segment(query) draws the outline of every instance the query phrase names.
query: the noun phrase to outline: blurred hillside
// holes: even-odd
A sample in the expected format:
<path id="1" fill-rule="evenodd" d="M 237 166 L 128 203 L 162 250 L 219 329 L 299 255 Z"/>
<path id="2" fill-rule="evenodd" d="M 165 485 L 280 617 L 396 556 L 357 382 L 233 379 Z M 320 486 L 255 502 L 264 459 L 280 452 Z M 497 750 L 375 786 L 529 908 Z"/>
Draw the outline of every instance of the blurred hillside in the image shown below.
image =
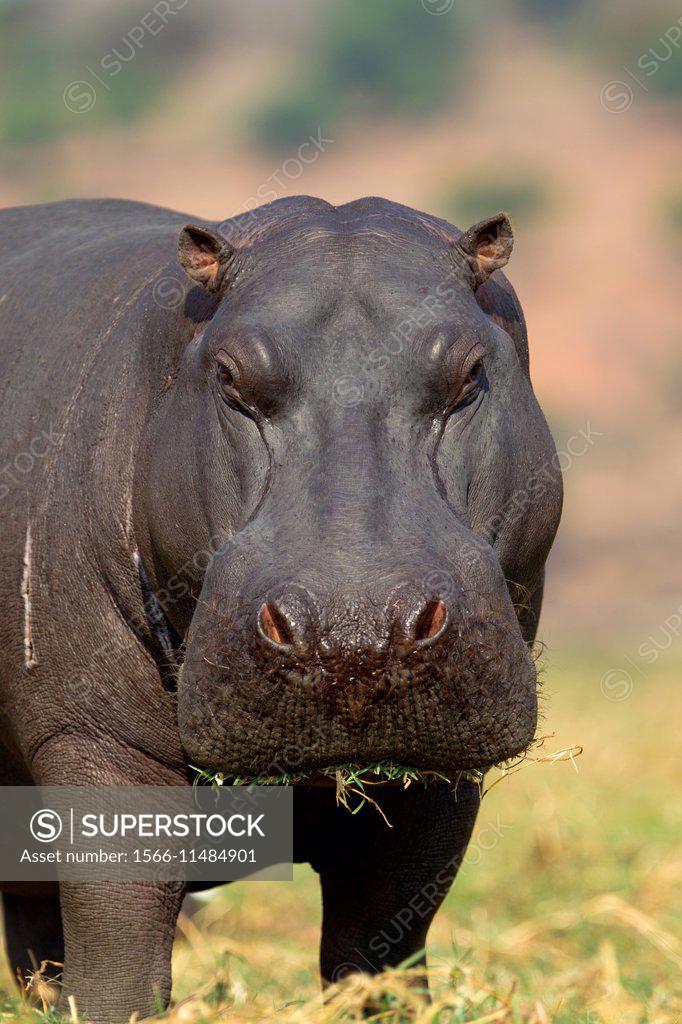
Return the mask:
<path id="1" fill-rule="evenodd" d="M 521 297 L 529 324 L 534 384 L 553 427 L 566 473 L 566 513 L 551 566 L 543 633 L 549 641 L 628 642 L 634 658 L 647 637 L 677 640 L 675 629 L 664 625 L 680 606 L 682 464 L 677 449 L 682 411 L 682 363 L 677 289 L 682 225 L 679 120 L 682 75 L 679 12 L 673 5 L 545 0 L 512 0 L 494 5 L 432 0 L 257 0 L 247 5 L 228 0 L 108 3 L 101 0 L 0 0 L 0 206 L 103 194 L 135 198 L 218 219 L 276 197 L 304 192 L 338 202 L 375 193 L 447 217 L 462 227 L 501 207 L 511 211 L 518 241 L 508 272 Z"/>

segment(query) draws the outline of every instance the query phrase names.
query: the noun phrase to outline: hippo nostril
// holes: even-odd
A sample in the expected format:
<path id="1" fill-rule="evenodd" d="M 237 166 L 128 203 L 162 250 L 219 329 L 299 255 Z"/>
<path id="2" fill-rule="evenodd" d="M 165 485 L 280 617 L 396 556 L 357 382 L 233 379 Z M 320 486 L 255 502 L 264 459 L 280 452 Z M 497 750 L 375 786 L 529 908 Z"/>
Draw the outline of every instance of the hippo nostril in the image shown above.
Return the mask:
<path id="1" fill-rule="evenodd" d="M 276 607 L 264 602 L 260 609 L 259 616 L 259 625 L 262 632 L 270 641 L 280 647 L 291 647 L 294 641 L 291 630 L 284 616 Z"/>
<path id="2" fill-rule="evenodd" d="M 261 605 L 257 617 L 257 627 L 261 640 L 266 641 L 269 646 L 277 648 L 280 654 L 294 655 L 300 658 L 308 658 L 316 640 L 318 619 L 313 598 L 302 586 L 291 585 L 268 595 Z"/>
<path id="3" fill-rule="evenodd" d="M 447 617 L 447 611 L 444 603 L 440 598 L 428 602 L 418 617 L 414 627 L 414 641 L 419 642 L 429 641 L 437 637 L 442 631 L 445 625 Z"/>

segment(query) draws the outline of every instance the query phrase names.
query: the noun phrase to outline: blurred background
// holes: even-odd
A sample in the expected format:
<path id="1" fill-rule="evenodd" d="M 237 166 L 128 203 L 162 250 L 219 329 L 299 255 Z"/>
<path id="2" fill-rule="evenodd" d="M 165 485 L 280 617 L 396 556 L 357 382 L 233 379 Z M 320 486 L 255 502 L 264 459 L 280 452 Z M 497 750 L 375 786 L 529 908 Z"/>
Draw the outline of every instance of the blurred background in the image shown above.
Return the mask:
<path id="1" fill-rule="evenodd" d="M 170 0 L 160 3 L 89 0 L 0 0 L 0 205 L 46 202 L 67 197 L 114 196 L 140 199 L 218 220 L 285 194 L 309 193 L 339 203 L 364 195 L 380 195 L 450 219 L 462 228 L 501 207 L 512 214 L 517 245 L 508 271 L 525 309 L 530 335 L 534 384 L 553 428 L 566 472 L 566 512 L 553 560 L 542 633 L 548 641 L 642 641 L 679 608 L 682 598 L 675 559 L 682 542 L 682 463 L 673 444 L 682 415 L 682 365 L 678 295 L 682 209 L 677 122 L 682 94 L 681 21 L 675 4 L 568 0 L 520 0 L 472 5 L 448 0 L 303 0 Z"/>
<path id="2" fill-rule="evenodd" d="M 544 767 L 489 796 L 488 825 L 501 810 L 515 826 L 517 868 L 534 876 L 517 918 L 504 881 L 510 846 L 506 839 L 458 882 L 475 934 L 499 935 L 526 918 L 612 894 L 662 929 L 655 969 L 627 944 L 620 922 L 586 933 L 540 970 L 542 985 L 518 974 L 518 992 L 530 992 L 522 1020 L 674 1020 L 667 967 L 682 965 L 682 949 L 669 930 L 672 885 L 682 876 L 674 845 L 674 725 L 680 704 L 682 493 L 682 362 L 679 291 L 682 226 L 679 119 L 682 94 L 682 16 L 676 3 L 596 0 L 507 0 L 469 4 L 456 0 L 134 0 L 0 0 L 0 206 L 110 195 L 142 200 L 218 220 L 287 194 L 309 193 L 338 204 L 364 195 L 380 195 L 450 219 L 461 228 L 501 208 L 514 220 L 516 244 L 508 272 L 527 314 L 534 386 L 554 432 L 565 476 L 566 510 L 549 570 L 543 618 L 545 715 L 556 744 L 584 743 L 577 777 L 566 765 L 556 785 Z M 558 995 L 556 1015 L 543 1001 L 559 973 L 573 995 L 583 990 L 569 972 L 582 962 L 596 988 L 574 1005 Z M 306 965 L 288 970 L 289 989 L 309 985 L 315 957 L 302 925 L 297 941 Z M 264 933 L 277 926 L 262 913 L 256 956 L 273 963 Z M 482 957 L 500 963 L 507 955 L 502 939 Z M 244 916 L 240 897 L 228 895 L 224 913 Z M 442 949 L 448 946 L 450 917 L 438 933 Z"/>

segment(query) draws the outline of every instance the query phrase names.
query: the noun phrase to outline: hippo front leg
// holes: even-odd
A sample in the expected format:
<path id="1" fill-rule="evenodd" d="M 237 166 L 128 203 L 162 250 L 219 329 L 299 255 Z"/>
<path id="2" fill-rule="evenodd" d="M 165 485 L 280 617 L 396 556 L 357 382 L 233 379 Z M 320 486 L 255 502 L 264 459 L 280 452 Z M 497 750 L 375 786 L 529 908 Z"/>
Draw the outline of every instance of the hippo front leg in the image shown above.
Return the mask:
<path id="1" fill-rule="evenodd" d="M 59 891 L 64 941 L 63 985 L 58 1008 L 63 1013 L 69 1012 L 69 997 L 73 997 L 80 1016 L 97 1024 L 125 1024 L 133 1014 L 143 1017 L 159 1013 L 169 1002 L 171 987 L 171 956 L 176 923 L 186 889 L 184 881 L 61 882 Z M 159 785 L 182 785 L 182 776 L 136 749 L 125 748 L 106 737 L 96 742 L 79 734 L 77 745 L 68 734 L 42 745 L 33 763 L 34 778 L 39 785 L 130 786 Z"/>
<path id="2" fill-rule="evenodd" d="M 390 829 L 369 806 L 354 817 L 347 816 L 341 825 L 346 836 L 330 834 L 330 843 L 316 866 L 321 876 L 323 903 L 321 969 L 323 980 L 328 984 L 356 971 L 374 974 L 423 952 L 428 929 L 456 874 L 471 835 L 479 803 L 477 788 L 470 783 L 461 783 L 455 796 L 449 786 L 411 787 L 408 791 L 389 789 L 374 794 L 392 825 Z"/>
<path id="3" fill-rule="evenodd" d="M 73 997 L 81 1017 L 99 1024 L 123 1024 L 134 1014 L 142 1017 L 158 1013 L 168 1005 L 171 988 L 171 955 L 176 922 L 185 892 L 185 883 L 117 882 L 87 883 L 61 883 L 61 904 L 65 946 L 65 967 L 59 1009 L 67 1013 L 69 997 Z"/>

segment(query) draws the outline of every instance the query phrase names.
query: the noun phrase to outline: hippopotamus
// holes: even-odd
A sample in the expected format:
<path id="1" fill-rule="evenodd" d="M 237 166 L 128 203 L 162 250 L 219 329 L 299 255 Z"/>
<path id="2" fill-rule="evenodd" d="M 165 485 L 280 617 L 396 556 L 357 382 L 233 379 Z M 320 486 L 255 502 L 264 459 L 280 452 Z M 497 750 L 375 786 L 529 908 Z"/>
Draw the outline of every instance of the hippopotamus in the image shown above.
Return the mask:
<path id="1" fill-rule="evenodd" d="M 72 201 L 0 211 L 1 498 L 3 518 L 0 585 L 0 783 L 7 785 L 191 785 L 194 767 L 247 777 L 290 773 L 294 779 L 294 860 L 311 864 L 320 877 L 323 906 L 320 969 L 326 983 L 350 971 L 376 972 L 422 954 L 429 925 L 456 874 L 474 826 L 482 772 L 526 750 L 535 735 L 537 712 L 534 642 L 542 597 L 545 563 L 559 523 L 563 488 L 552 438 L 530 383 L 526 326 L 519 300 L 502 270 L 514 246 L 510 219 L 498 212 L 463 232 L 442 219 L 375 197 L 335 206 L 317 198 L 295 196 L 213 223 L 143 203 L 114 200 Z M 157 1011 L 170 997 L 170 962 L 175 923 L 187 887 L 176 881 L 5 885 L 3 914 L 12 969 L 29 970 L 30 956 L 64 963 L 62 1006 L 69 995 L 95 1024 L 111 1024 Z M 433 780 L 427 785 L 380 787 L 390 826 L 368 807 L 353 816 L 337 805 L 326 767 L 381 763 L 409 766 Z"/>

